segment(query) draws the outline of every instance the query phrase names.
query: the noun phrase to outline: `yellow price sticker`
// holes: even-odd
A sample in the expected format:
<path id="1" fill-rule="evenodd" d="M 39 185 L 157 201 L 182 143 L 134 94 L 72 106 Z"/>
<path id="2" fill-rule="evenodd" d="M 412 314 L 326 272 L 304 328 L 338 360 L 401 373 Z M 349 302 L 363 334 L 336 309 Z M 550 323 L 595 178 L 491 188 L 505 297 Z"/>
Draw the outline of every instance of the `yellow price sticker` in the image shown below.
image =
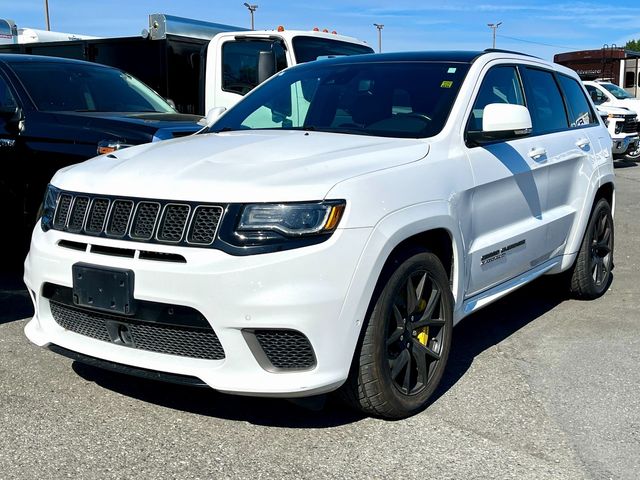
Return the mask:
<path id="1" fill-rule="evenodd" d="M 441 88 L 451 88 L 453 84 L 453 81 L 446 80 L 441 83 Z"/>

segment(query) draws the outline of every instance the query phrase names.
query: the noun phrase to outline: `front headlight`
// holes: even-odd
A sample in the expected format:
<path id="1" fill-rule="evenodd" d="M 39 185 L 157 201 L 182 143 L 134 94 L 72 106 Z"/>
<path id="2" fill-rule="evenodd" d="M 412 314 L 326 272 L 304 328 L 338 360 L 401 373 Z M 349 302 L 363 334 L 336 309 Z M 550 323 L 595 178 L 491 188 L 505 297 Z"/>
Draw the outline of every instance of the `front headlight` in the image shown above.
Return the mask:
<path id="1" fill-rule="evenodd" d="M 52 228 L 54 215 L 60 190 L 52 185 L 48 184 L 46 189 L 42 207 L 41 218 L 41 227 L 45 232 Z"/>
<path id="2" fill-rule="evenodd" d="M 219 229 L 220 247 L 225 251 L 234 255 L 249 255 L 289 250 L 322 243 L 332 236 L 344 213 L 346 204 L 345 200 L 331 200 L 327 201 L 249 204 L 229 204 Z"/>
<path id="3" fill-rule="evenodd" d="M 319 202 L 315 203 L 258 204 L 248 205 L 244 208 L 237 227 L 237 232 L 273 231 L 289 236 L 304 236 L 332 232 L 337 226 L 344 210 L 344 202 Z"/>

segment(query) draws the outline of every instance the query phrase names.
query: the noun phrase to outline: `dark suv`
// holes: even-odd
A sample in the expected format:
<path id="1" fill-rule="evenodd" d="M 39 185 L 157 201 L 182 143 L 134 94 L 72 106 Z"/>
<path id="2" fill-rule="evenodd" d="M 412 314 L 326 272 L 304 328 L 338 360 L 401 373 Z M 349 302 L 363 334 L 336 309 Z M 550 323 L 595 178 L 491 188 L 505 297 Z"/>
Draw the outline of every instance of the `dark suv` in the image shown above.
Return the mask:
<path id="1" fill-rule="evenodd" d="M 0 215 L 13 226 L 15 246 L 29 236 L 48 180 L 59 168 L 123 147 L 191 134 L 199 129 L 199 116 L 179 114 L 161 97 L 137 79 L 117 69 L 81 61 L 49 57 L 11 54 L 0 54 L 0 161 L 2 165 L 0 176 Z"/>

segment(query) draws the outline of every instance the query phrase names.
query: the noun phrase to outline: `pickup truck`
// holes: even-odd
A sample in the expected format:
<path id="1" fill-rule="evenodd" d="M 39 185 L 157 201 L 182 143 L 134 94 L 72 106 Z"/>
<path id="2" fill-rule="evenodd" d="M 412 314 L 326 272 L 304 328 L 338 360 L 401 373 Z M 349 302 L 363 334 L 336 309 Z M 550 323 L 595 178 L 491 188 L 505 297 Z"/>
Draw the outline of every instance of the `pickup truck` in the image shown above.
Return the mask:
<path id="1" fill-rule="evenodd" d="M 14 234 L 3 239 L 20 252 L 24 252 L 47 182 L 58 169 L 122 147 L 188 135 L 200 129 L 199 116 L 179 114 L 161 97 L 135 78 L 117 69 L 87 62 L 48 57 L 13 54 L 0 54 L 0 156 L 3 166 L 0 176 L 0 207 L 2 218 L 15 228 Z M 22 256 L 11 254 L 10 259 Z"/>
<path id="2" fill-rule="evenodd" d="M 0 53 L 18 53 L 79 59 L 109 65 L 128 72 L 174 103 L 178 112 L 205 115 L 215 107 L 228 109 L 240 100 L 246 93 L 278 71 L 288 67 L 325 57 L 372 53 L 373 49 L 363 41 L 325 29 L 301 30 L 286 29 L 281 26 L 273 30 L 248 30 L 240 27 L 161 14 L 151 14 L 148 19 L 148 25 L 141 36 L 68 40 L 64 41 L 0 45 Z"/>
<path id="3" fill-rule="evenodd" d="M 610 106 L 606 104 L 602 104 L 596 107 L 608 130 L 613 142 L 612 152 L 615 159 L 623 159 L 635 161 L 640 157 L 640 136 L 638 132 L 638 121 L 636 113 L 625 108 Z"/>

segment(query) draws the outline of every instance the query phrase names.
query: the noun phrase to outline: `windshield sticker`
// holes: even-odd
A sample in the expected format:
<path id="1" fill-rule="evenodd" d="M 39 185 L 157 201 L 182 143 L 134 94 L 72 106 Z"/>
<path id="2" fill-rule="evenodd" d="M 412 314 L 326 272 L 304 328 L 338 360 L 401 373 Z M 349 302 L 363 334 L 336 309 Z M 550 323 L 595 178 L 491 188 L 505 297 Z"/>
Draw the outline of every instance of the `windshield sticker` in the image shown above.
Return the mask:
<path id="1" fill-rule="evenodd" d="M 451 88 L 453 84 L 453 81 L 450 81 L 446 80 L 441 83 L 441 88 Z"/>
<path id="2" fill-rule="evenodd" d="M 447 72 L 448 74 L 452 74 L 456 72 L 457 68 L 455 67 L 450 67 Z"/>

